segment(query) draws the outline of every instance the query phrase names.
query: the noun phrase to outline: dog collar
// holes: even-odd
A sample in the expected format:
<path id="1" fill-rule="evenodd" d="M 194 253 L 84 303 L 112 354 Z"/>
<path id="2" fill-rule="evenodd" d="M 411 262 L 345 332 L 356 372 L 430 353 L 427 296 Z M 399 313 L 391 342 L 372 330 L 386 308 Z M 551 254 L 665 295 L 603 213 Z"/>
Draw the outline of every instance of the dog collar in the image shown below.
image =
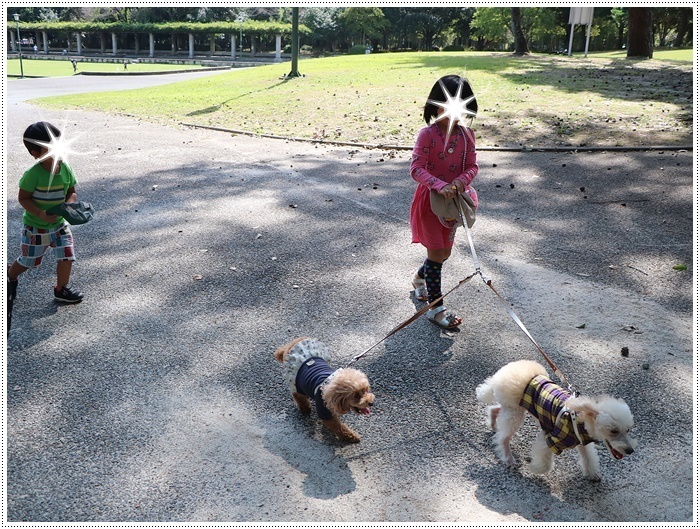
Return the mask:
<path id="1" fill-rule="evenodd" d="M 573 428 L 572 428 L 575 435 L 581 445 L 584 445 L 585 443 L 583 439 L 579 430 L 579 425 L 577 421 L 577 417 L 576 412 L 570 410 L 565 404 L 557 415 L 556 421 L 559 422 L 562 417 L 564 413 L 568 413 L 571 419 Z"/>
<path id="2" fill-rule="evenodd" d="M 314 396 L 325 386 L 331 381 L 342 368 L 338 368 L 340 369 L 337 369 L 322 382 L 314 389 Z"/>

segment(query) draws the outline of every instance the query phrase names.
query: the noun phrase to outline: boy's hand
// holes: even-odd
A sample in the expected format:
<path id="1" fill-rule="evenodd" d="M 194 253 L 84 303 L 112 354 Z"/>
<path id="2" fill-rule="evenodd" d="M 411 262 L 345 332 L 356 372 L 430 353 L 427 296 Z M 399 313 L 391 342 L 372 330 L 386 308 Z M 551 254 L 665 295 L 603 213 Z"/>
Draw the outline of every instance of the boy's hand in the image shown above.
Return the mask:
<path id="1" fill-rule="evenodd" d="M 39 218 L 40 218 L 46 222 L 50 223 L 54 223 L 58 221 L 58 216 L 56 215 L 50 215 L 46 213 L 46 212 L 42 210 L 39 216 Z"/>

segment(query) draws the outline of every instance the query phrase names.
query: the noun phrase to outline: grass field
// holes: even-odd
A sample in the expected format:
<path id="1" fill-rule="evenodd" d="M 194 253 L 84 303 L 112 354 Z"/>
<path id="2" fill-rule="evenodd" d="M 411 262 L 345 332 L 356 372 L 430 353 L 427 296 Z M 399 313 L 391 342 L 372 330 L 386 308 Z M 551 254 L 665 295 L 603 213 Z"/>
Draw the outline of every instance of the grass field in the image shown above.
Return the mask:
<path id="1" fill-rule="evenodd" d="M 678 61 L 691 63 L 694 59 L 693 55 L 694 51 L 689 49 L 663 48 L 665 49 L 660 49 L 654 50 L 654 60 L 669 61 Z M 620 51 L 606 52 L 597 52 L 589 53 L 589 56 L 595 58 L 603 58 L 626 59 L 626 50 L 618 50 Z M 579 53 L 574 56 L 583 56 Z"/>
<path id="2" fill-rule="evenodd" d="M 287 80 L 279 78 L 289 72 L 289 63 L 258 67 L 150 89 L 93 94 L 51 98 L 40 103 L 55 108 L 77 108 L 135 115 L 154 121 L 190 123 L 296 137 L 372 143 L 411 145 L 422 123 L 422 108 L 432 85 L 440 76 L 452 73 L 467 76 L 475 91 L 480 108 L 474 126 L 480 146 L 562 146 L 668 145 L 692 143 L 693 109 L 693 61 L 656 59 L 636 61 L 590 53 L 588 58 L 533 54 L 523 58 L 507 53 L 458 53 L 407 53 L 346 56 L 301 60 L 298 68 L 305 77 Z"/>
<path id="3" fill-rule="evenodd" d="M 72 64 L 69 60 L 44 60 L 27 57 L 23 59 L 22 64 L 25 76 L 34 77 L 57 77 L 74 75 Z M 128 72 L 153 72 L 201 68 L 197 65 L 182 65 L 162 64 L 130 63 L 128 65 Z M 78 72 L 115 72 L 124 73 L 123 63 L 96 63 L 79 61 L 77 65 Z M 20 75 L 21 71 L 19 59 L 11 59 L 6 61 L 6 75 Z"/>

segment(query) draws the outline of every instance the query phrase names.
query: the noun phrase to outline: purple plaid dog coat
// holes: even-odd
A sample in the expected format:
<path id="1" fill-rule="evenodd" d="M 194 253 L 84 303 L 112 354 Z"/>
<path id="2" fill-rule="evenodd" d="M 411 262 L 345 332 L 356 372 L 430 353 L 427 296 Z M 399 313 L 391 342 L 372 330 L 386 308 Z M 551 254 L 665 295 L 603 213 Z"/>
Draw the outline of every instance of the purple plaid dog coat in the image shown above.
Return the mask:
<path id="1" fill-rule="evenodd" d="M 530 381 L 520 402 L 520 406 L 524 408 L 538 420 L 544 433 L 547 445 L 555 454 L 560 454 L 563 450 L 577 446 L 581 443 L 576 435 L 574 422 L 570 411 L 565 410 L 565 403 L 571 397 L 571 393 L 556 384 L 543 375 L 536 375 Z M 583 445 L 596 441 L 587 434 L 583 424 L 578 424 L 578 429 Z"/>

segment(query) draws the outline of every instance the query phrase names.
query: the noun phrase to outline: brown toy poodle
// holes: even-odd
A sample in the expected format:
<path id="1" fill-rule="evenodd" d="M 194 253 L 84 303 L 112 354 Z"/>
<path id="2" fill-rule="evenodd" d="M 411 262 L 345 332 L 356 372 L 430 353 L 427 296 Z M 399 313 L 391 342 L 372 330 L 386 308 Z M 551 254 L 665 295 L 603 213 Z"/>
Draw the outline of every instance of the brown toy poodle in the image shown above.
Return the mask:
<path id="1" fill-rule="evenodd" d="M 369 415 L 375 397 L 371 392 L 367 376 L 360 371 L 350 368 L 333 369 L 329 364 L 330 356 L 325 345 L 315 339 L 302 337 L 278 348 L 275 352 L 275 358 L 282 364 L 284 377 L 289 384 L 295 401 L 301 413 L 311 413 L 310 399 L 314 400 L 318 416 L 324 425 L 340 439 L 349 442 L 359 442 L 361 436 L 340 421 L 339 416 L 351 411 L 363 415 Z"/>

